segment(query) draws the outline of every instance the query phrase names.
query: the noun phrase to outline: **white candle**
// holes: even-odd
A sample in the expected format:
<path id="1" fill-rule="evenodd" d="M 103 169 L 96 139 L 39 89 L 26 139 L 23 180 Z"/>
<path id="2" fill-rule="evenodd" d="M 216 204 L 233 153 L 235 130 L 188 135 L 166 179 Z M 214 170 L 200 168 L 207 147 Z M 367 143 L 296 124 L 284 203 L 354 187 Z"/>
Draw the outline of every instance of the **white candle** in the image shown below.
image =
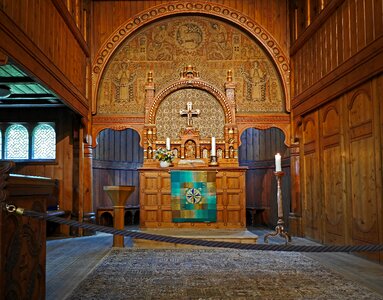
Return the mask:
<path id="1" fill-rule="evenodd" d="M 211 142 L 211 156 L 216 156 L 216 144 L 215 137 L 212 137 Z"/>
<path id="2" fill-rule="evenodd" d="M 276 172 L 280 172 L 282 171 L 281 166 L 281 156 L 278 152 L 275 156 L 275 162 Z"/>
<path id="3" fill-rule="evenodd" d="M 170 150 L 170 139 L 168 136 L 166 139 L 166 149 L 169 150 Z"/>

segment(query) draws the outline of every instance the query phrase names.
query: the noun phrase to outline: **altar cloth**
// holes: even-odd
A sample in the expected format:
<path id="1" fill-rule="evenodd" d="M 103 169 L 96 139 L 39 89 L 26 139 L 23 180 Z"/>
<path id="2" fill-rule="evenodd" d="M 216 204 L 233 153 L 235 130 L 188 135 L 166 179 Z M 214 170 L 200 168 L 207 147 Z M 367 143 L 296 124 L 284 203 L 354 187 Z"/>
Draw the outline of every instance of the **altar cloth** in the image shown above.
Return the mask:
<path id="1" fill-rule="evenodd" d="M 171 196 L 172 218 L 172 222 L 216 222 L 217 209 L 216 208 L 216 171 L 203 171 L 181 170 L 173 170 L 170 172 L 171 178 Z"/>

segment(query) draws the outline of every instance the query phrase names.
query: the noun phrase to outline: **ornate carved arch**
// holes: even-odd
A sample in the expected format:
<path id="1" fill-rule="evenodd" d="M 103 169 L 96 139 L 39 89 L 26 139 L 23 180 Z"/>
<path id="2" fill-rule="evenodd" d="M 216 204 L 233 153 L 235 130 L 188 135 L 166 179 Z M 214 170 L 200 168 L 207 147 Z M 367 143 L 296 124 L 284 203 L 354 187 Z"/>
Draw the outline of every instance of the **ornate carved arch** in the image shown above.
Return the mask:
<path id="1" fill-rule="evenodd" d="M 96 55 L 92 66 L 93 96 L 97 95 L 101 75 L 112 55 L 127 36 L 138 30 L 143 26 L 147 24 L 168 16 L 180 14 L 200 14 L 214 16 L 231 22 L 237 25 L 263 45 L 277 67 L 282 80 L 283 88 L 285 96 L 286 110 L 290 112 L 290 94 L 289 90 L 290 72 L 289 60 L 277 42 L 267 30 L 250 18 L 237 10 L 215 3 L 208 3 L 200 1 L 177 1 L 163 4 L 153 7 L 142 12 L 130 19 L 119 27 L 114 32 L 103 45 Z M 92 111 L 95 112 L 95 100 L 93 98 Z"/>
<path id="2" fill-rule="evenodd" d="M 195 88 L 200 89 L 206 91 L 215 97 L 219 102 L 223 108 L 225 113 L 225 123 L 234 123 L 234 119 L 235 113 L 228 103 L 226 96 L 215 87 L 209 83 L 199 79 L 193 79 L 191 80 L 181 80 L 173 83 L 168 86 L 159 92 L 148 106 L 149 108 L 149 113 L 147 116 L 148 119 L 144 121 L 148 124 L 155 124 L 155 119 L 156 113 L 159 105 L 168 95 L 178 90 L 188 88 Z"/>
<path id="3" fill-rule="evenodd" d="M 254 125 L 240 126 L 239 127 L 239 137 L 241 137 L 244 131 L 250 128 L 256 128 L 254 129 L 264 130 L 272 128 L 277 128 L 281 130 L 284 133 L 285 137 L 284 144 L 289 147 L 291 146 L 290 131 L 290 125 L 288 124 L 281 124 L 277 125 L 273 124 L 252 124 Z M 239 147 L 241 144 L 241 138 L 239 138 Z"/>
<path id="4" fill-rule="evenodd" d="M 93 126 L 92 131 L 92 148 L 95 148 L 97 145 L 97 137 L 101 131 L 108 129 L 110 129 L 120 131 L 127 129 L 131 129 L 137 132 L 141 141 L 139 143 L 141 147 L 143 147 L 142 140 L 143 140 L 142 133 L 143 125 L 133 126 L 135 125 L 115 124 L 98 124 Z"/>

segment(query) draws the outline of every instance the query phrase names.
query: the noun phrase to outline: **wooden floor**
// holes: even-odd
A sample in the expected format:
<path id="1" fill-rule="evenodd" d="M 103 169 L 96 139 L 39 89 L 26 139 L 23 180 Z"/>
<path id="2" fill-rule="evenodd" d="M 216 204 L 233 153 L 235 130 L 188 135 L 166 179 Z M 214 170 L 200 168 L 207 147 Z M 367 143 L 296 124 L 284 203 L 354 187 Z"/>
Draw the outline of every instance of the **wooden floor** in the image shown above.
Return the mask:
<path id="1" fill-rule="evenodd" d="M 46 299 L 58 300 L 67 298 L 76 286 L 89 274 L 97 264 L 108 252 L 111 248 L 113 243 L 113 239 L 111 235 L 101 233 L 94 236 L 87 237 L 49 240 L 47 243 L 46 286 Z M 379 293 L 383 296 L 383 266 L 353 255 L 344 253 L 309 253 L 304 254 L 316 260 L 345 277 L 355 281 Z M 271 231 L 267 229 L 253 228 L 248 229 L 259 236 L 259 243 L 263 243 L 263 236 Z M 310 240 L 293 237 L 292 244 L 314 244 Z M 269 239 L 269 243 L 282 243 L 285 241 L 279 237 L 273 237 Z M 125 238 L 125 247 L 132 247 L 132 242 L 129 238 Z"/>

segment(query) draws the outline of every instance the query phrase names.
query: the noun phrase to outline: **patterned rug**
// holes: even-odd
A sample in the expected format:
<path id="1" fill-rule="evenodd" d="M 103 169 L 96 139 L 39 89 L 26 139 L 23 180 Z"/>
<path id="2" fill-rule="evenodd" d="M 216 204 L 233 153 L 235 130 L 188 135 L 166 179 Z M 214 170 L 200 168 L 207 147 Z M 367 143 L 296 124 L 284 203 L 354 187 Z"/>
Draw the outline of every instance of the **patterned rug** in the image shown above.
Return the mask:
<path id="1" fill-rule="evenodd" d="M 216 249 L 200 250 L 158 250 L 118 248 L 114 248 L 96 267 L 88 276 L 74 291 L 69 299 L 222 299 L 361 299 L 383 299 L 383 297 L 327 269 L 312 259 L 298 253 L 228 250 Z"/>

